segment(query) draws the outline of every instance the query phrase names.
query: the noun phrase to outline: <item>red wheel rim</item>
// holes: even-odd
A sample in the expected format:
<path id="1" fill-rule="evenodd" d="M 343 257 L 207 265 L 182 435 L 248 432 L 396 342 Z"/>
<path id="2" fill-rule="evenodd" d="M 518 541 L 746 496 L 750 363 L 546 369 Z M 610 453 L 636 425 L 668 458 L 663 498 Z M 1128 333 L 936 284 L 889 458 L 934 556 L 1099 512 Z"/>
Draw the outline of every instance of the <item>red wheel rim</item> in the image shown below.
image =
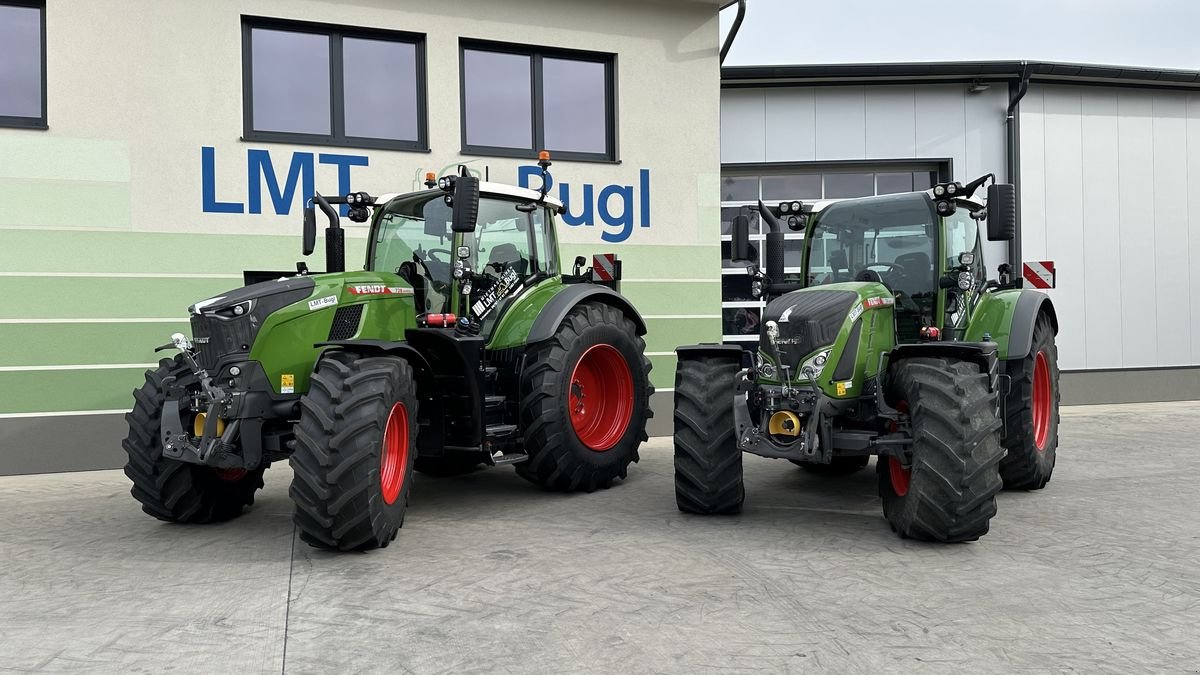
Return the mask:
<path id="1" fill-rule="evenodd" d="M 409 431 L 407 411 L 403 403 L 397 402 L 392 408 L 388 416 L 384 431 L 382 451 L 380 477 L 381 491 L 386 504 L 393 504 L 397 499 L 403 486 L 408 459 Z"/>
<path id="2" fill-rule="evenodd" d="M 611 449 L 623 436 L 631 421 L 633 406 L 633 382 L 627 362 L 616 348 L 606 343 L 591 346 L 583 353 L 573 370 L 569 381 L 568 404 L 572 426 L 581 443 L 593 451 L 601 452 Z"/>
<path id="3" fill-rule="evenodd" d="M 888 466 L 892 488 L 896 495 L 902 497 L 906 495 L 909 489 L 911 478 L 911 469 L 905 469 L 900 461 L 896 457 L 888 456 Z"/>
<path id="4" fill-rule="evenodd" d="M 1032 408 L 1034 439 L 1035 449 L 1040 452 L 1044 451 L 1049 433 L 1052 403 L 1052 397 L 1051 384 L 1048 361 L 1043 351 L 1039 351 L 1035 356 L 1032 386 Z"/>
<path id="5" fill-rule="evenodd" d="M 243 468 L 233 468 L 231 469 L 215 469 L 215 472 L 219 479 L 225 482 L 237 482 L 244 478 L 248 472 Z"/>

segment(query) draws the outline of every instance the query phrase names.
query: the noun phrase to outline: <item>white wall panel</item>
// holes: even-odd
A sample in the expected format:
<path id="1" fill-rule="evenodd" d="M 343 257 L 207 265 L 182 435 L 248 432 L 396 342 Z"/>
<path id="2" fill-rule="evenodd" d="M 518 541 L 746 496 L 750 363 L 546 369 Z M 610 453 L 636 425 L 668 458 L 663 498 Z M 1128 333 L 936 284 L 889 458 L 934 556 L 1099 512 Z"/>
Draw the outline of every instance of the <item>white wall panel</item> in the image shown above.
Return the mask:
<path id="1" fill-rule="evenodd" d="M 721 91 L 721 159 L 723 163 L 765 162 L 765 132 L 766 128 L 764 91 L 760 89 L 726 89 Z"/>
<path id="2" fill-rule="evenodd" d="M 1188 97 L 1186 109 L 1187 119 L 1186 123 L 1188 164 L 1188 203 L 1191 208 L 1200 209 L 1200 95 L 1192 95 Z M 1190 291 L 1187 297 L 1200 299 L 1200 268 L 1200 239 L 1200 233 L 1193 233 L 1189 238 L 1188 247 L 1189 253 Z M 1200 307 L 1192 303 L 1190 315 L 1191 363 L 1200 365 Z"/>
<path id="3" fill-rule="evenodd" d="M 1153 272 L 1158 310 L 1156 327 L 1158 365 L 1183 365 L 1191 362 L 1190 314 L 1192 303 L 1181 292 L 1189 287 L 1189 228 L 1186 122 L 1186 96 L 1181 94 L 1164 92 L 1154 94 L 1152 99 L 1154 168 L 1154 193 L 1153 206 L 1155 227 L 1153 234 L 1155 257 Z"/>
<path id="4" fill-rule="evenodd" d="M 952 157 L 966 159 L 964 85 L 936 85 L 927 87 L 915 101 L 915 132 L 917 154 L 924 157 Z M 956 175 L 961 169 L 956 166 Z M 997 123 L 1003 123 L 1002 117 Z"/>
<path id="5" fill-rule="evenodd" d="M 873 159 L 896 158 L 910 158 L 917 157 L 915 131 L 916 86 L 879 86 L 865 89 L 865 155 Z"/>
<path id="6" fill-rule="evenodd" d="M 1082 215 L 1084 234 L 1081 244 L 1082 254 L 1082 280 L 1086 285 L 1083 309 L 1086 350 L 1085 355 L 1086 366 L 1092 368 L 1118 368 L 1123 365 L 1122 342 L 1122 294 L 1114 291 L 1121 288 L 1125 271 L 1121 264 L 1119 243 L 1120 235 L 1117 124 L 1117 92 L 1109 89 L 1081 89 L 1082 182 L 1087 197 L 1082 199 Z"/>
<path id="7" fill-rule="evenodd" d="M 1022 260 L 1046 260 L 1046 183 L 1044 97 L 1042 88 L 1030 89 L 1020 104 L 1020 191 Z"/>
<path id="8" fill-rule="evenodd" d="M 865 90 L 861 86 L 814 88 L 816 109 L 815 114 L 815 136 L 816 160 L 866 159 Z"/>
<path id="9" fill-rule="evenodd" d="M 1045 258 L 1055 261 L 1059 281 L 1053 294 L 1060 325 L 1060 332 L 1057 339 L 1060 367 L 1066 369 L 1084 368 L 1086 361 L 1086 336 L 1084 313 L 1086 279 L 1084 273 L 1082 241 L 1084 237 L 1083 212 L 1084 191 L 1082 157 L 1081 88 L 1065 88 L 1045 92 L 1043 98 L 1045 147 L 1045 180 L 1048 196 L 1045 203 Z"/>
<path id="10" fill-rule="evenodd" d="M 811 89 L 797 88 L 766 89 L 765 96 L 765 161 L 772 162 L 810 161 L 815 158 L 815 94 Z"/>
<path id="11" fill-rule="evenodd" d="M 1143 91 L 1131 90 L 1118 93 L 1118 116 L 1119 190 L 1121 229 L 1119 241 L 1113 243 L 1120 247 L 1122 269 L 1127 272 L 1122 278 L 1120 290 L 1122 300 L 1123 366 L 1130 367 L 1159 365 L 1155 334 L 1158 315 L 1155 278 L 1154 211 L 1151 203 L 1154 193 L 1154 175 L 1153 112 L 1152 97 Z"/>

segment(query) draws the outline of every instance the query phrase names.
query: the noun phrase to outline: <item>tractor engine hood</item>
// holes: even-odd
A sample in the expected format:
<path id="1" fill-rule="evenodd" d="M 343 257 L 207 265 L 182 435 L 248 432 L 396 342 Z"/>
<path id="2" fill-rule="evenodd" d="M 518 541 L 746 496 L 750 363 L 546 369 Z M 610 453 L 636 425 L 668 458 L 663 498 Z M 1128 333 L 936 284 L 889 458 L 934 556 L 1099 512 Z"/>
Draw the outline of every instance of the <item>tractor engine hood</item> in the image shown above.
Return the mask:
<path id="1" fill-rule="evenodd" d="M 808 380 L 802 368 L 810 364 L 819 373 L 827 363 L 838 362 L 843 352 L 850 351 L 851 360 L 856 357 L 858 345 L 856 324 L 866 309 L 894 304 L 894 298 L 884 285 L 874 282 L 847 282 L 812 287 L 788 293 L 771 300 L 764 309 L 762 316 L 761 360 L 790 368 L 792 380 Z M 771 380 L 780 379 L 767 371 L 764 375 Z"/>
<path id="2" fill-rule="evenodd" d="M 306 276 L 297 276 L 245 286 L 196 303 L 189 308 L 194 342 L 199 353 L 200 364 L 207 368 L 214 368 L 222 357 L 237 353 L 247 353 L 264 321 L 273 313 L 284 307 L 305 299 L 311 295 L 315 286 L 313 278 Z"/>

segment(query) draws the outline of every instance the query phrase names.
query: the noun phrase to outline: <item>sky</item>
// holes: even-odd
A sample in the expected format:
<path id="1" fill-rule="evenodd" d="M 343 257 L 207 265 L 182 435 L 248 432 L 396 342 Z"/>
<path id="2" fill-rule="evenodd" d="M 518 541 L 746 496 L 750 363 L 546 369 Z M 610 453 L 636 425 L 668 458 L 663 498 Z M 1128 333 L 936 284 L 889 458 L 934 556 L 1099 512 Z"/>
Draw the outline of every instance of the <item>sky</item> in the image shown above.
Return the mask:
<path id="1" fill-rule="evenodd" d="M 747 15 L 724 65 L 751 65 L 1000 60 L 1037 60 L 1200 70 L 1200 0 L 961 0 L 957 2 L 926 0 L 747 0 Z M 721 12 L 722 37 L 736 14 L 736 6 Z"/>

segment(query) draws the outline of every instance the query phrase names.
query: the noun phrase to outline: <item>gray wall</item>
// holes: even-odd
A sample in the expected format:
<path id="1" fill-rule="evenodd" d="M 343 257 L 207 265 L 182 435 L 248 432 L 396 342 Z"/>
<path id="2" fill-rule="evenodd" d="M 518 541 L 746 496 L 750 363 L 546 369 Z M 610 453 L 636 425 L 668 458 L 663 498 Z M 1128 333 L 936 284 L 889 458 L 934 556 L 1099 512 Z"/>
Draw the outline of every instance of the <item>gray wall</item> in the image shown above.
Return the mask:
<path id="1" fill-rule="evenodd" d="M 1032 86 L 1021 104 L 1022 247 L 1024 260 L 1055 260 L 1058 287 L 1051 292 L 1060 316 L 1059 358 L 1065 369 L 1130 368 L 1200 365 L 1200 233 L 1200 174 L 1200 94 L 1112 87 Z M 1187 371 L 1187 376 L 1200 379 L 1196 371 Z"/>
<path id="2" fill-rule="evenodd" d="M 1007 86 L 995 83 L 982 93 L 970 94 L 966 85 L 892 85 L 723 89 L 721 99 L 721 163 L 771 163 L 851 160 L 952 159 L 955 179 L 970 179 L 989 172 L 1005 180 L 1005 109 L 1007 105 Z M 985 257 L 991 267 L 1007 259 L 1005 244 L 985 243 Z"/>

